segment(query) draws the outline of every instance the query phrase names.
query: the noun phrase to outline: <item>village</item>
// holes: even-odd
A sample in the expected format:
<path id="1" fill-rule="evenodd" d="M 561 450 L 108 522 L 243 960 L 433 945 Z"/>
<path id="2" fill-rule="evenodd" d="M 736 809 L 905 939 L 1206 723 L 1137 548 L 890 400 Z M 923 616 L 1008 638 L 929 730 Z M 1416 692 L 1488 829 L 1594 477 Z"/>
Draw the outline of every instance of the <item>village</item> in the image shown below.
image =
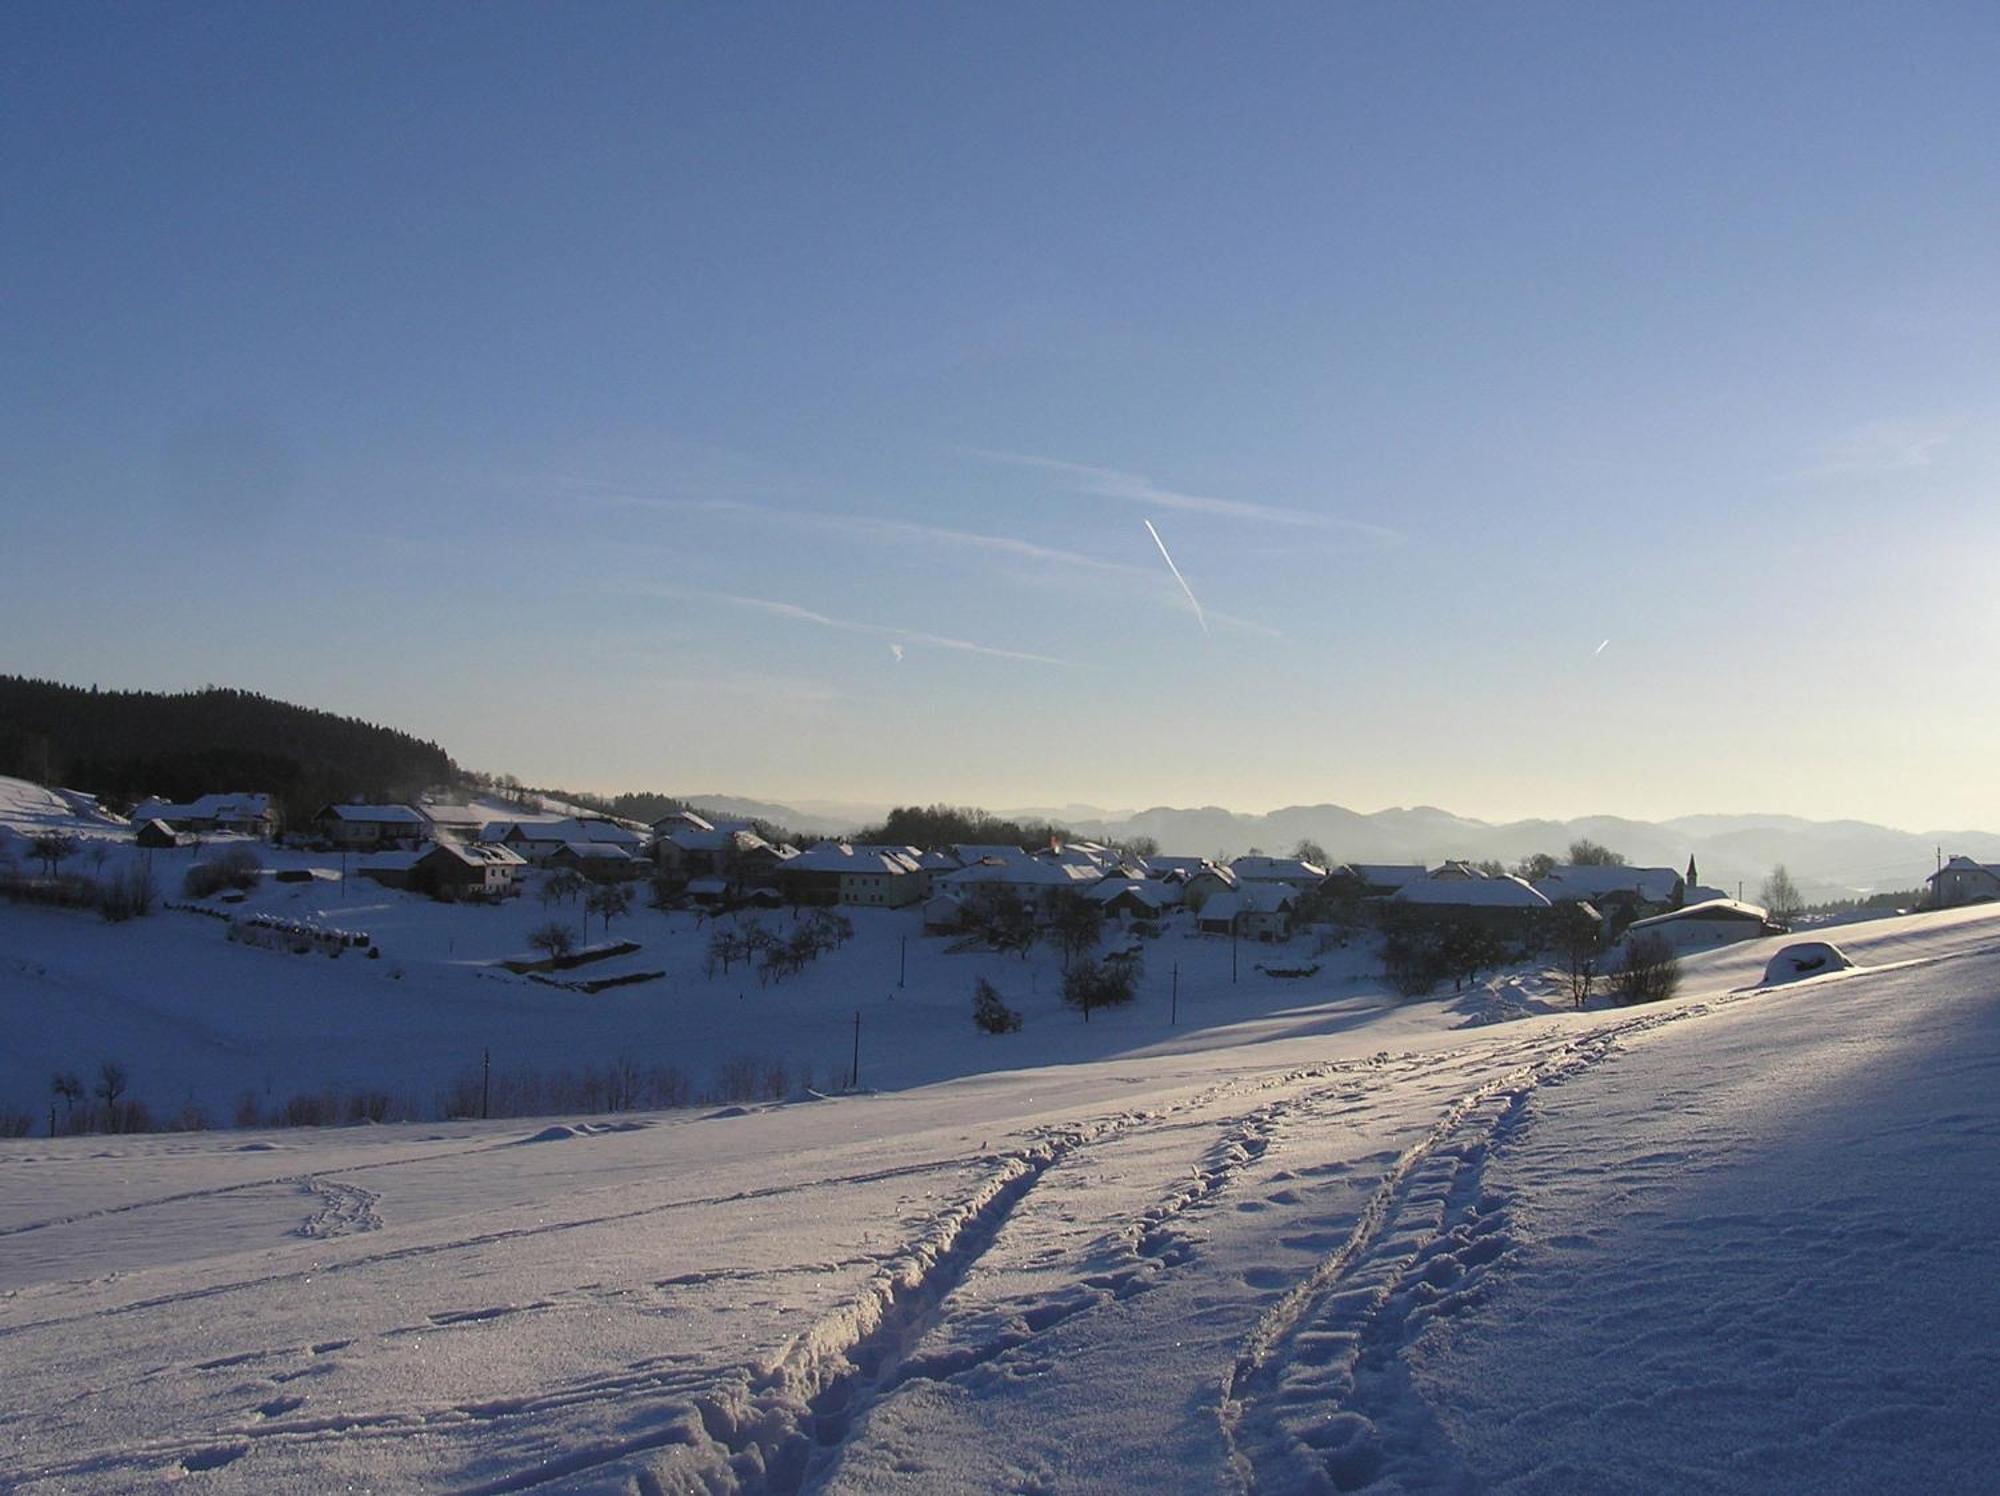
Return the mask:
<path id="1" fill-rule="evenodd" d="M 1311 924 L 1373 924 L 1425 915 L 1464 920 L 1517 948 L 1533 949 L 1560 909 L 1581 913 L 1608 943 L 1632 932 L 1655 933 L 1680 949 L 1700 949 L 1783 931 L 1794 909 L 1771 910 L 1700 883 L 1692 856 L 1686 870 L 1628 865 L 1602 848 L 1578 847 L 1585 860 L 1565 863 L 1544 855 L 1514 870 L 1452 858 L 1437 865 L 1337 862 L 1310 846 L 1289 857 L 1251 853 L 1227 859 L 1054 838 L 1042 846 L 960 843 L 926 848 L 822 839 L 800 846 L 769 838 L 755 822 L 679 810 L 649 825 L 572 808 L 527 810 L 474 801 L 420 798 L 410 803 L 326 805 L 303 832 L 283 836 L 267 793 L 216 793 L 185 803 L 144 800 L 131 813 L 136 845 L 161 849 L 230 835 L 340 854 L 341 874 L 450 899 L 501 899 L 519 895 L 532 872 L 568 872 L 594 883 L 647 883 L 655 906 L 720 912 L 763 907 L 918 908 L 926 934 L 952 934 L 983 923 L 996 906 L 1020 906 L 1045 921 L 1060 894 L 1085 897 L 1113 919 L 1144 924 L 1182 916 L 1202 935 L 1266 942 L 1284 941 Z M 1962 858 L 1933 887 L 1940 907 L 1977 896 Z"/>

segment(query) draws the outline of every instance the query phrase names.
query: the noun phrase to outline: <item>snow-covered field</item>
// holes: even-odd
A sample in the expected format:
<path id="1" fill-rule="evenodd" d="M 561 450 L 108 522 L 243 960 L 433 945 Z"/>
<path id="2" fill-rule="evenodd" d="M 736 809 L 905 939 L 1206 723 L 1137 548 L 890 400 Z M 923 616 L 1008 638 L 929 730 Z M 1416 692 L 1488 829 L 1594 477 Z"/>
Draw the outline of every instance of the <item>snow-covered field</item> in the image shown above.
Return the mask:
<path id="1" fill-rule="evenodd" d="M 668 980 L 591 997 L 537 987 L 472 964 L 510 946 L 544 910 L 440 907 L 394 895 L 346 905 L 388 950 L 381 963 L 294 957 L 227 945 L 207 920 L 165 914 L 119 926 L 37 909 L 0 909 L 7 1086 L 116 1044 L 144 1093 L 149 1065 L 219 1106 L 246 1083 L 307 1087 L 392 1072 L 416 1088 L 481 1044 L 502 1063 L 789 1052 L 836 1071 L 860 1006 L 866 1095 L 633 1115 L 0 1142 L 0 1487 L 124 1491 L 192 1479 L 201 1490 L 780 1490 L 1989 1490 L 2000 1436 L 2000 1302 L 1981 1269 L 2000 1228 L 2000 916 L 1974 910 L 1843 929 L 1856 971 L 1756 991 L 1772 941 L 1692 958 L 1683 996 L 1651 1010 L 1548 1012 L 1533 983 L 1397 1005 L 1340 956 L 1308 983 L 1230 979 L 1225 942 L 1154 941 L 1141 1002 L 1085 1025 L 1055 1004 L 1052 957 L 953 956 L 889 913 L 796 981 L 767 989 L 700 975 L 698 945 L 651 911 L 616 926 Z M 1021 1035 L 974 1037 L 968 994 L 983 972 L 1029 1013 Z M 318 885 L 271 885 L 258 900 L 326 900 Z M 1180 1026 L 1167 1024 L 1172 963 L 1180 962 Z"/>

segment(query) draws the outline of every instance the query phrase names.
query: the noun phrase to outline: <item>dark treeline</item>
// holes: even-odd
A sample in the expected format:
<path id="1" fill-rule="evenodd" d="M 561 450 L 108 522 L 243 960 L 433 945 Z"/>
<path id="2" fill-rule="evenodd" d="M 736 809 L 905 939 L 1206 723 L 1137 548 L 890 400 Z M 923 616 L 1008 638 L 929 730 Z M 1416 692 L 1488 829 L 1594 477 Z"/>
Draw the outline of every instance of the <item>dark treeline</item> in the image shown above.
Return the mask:
<path id="1" fill-rule="evenodd" d="M 94 792 L 111 805 L 124 805 L 149 794 L 182 800 L 213 791 L 269 792 L 289 825 L 300 825 L 325 803 L 353 798 L 400 799 L 459 781 L 457 766 L 439 746 L 399 731 L 239 690 L 212 687 L 190 692 L 105 691 L 13 676 L 0 676 L 0 773 Z"/>
<path id="2" fill-rule="evenodd" d="M 962 843 L 1032 847 L 1047 845 L 1051 839 L 1067 840 L 1070 834 L 1065 827 L 1042 821 L 1021 822 L 1000 818 L 982 809 L 935 804 L 927 807 L 910 806 L 893 808 L 882 825 L 858 831 L 853 839 L 859 842 L 914 846 L 928 851 Z"/>

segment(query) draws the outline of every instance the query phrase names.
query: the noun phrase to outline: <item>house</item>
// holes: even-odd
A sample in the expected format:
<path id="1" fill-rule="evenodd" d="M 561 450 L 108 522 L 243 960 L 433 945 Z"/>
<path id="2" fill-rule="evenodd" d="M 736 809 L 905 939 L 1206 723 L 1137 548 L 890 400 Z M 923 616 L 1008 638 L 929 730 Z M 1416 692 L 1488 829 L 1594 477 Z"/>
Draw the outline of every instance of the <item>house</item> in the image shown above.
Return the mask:
<path id="1" fill-rule="evenodd" d="M 921 900 L 925 894 L 925 879 L 921 877 L 913 859 L 905 852 L 894 849 L 864 848 L 857 851 L 853 867 L 843 872 L 840 880 L 839 899 L 842 904 L 884 907 L 905 907 Z"/>
<path id="2" fill-rule="evenodd" d="M 413 858 L 407 872 L 407 886 L 434 894 L 499 898 L 517 891 L 519 874 L 527 865 L 524 859 L 510 848 L 495 844 L 467 844 L 451 840 L 439 840 Z"/>
<path id="3" fill-rule="evenodd" d="M 1511 875 L 1488 876 L 1473 869 L 1468 876 L 1462 864 L 1447 864 L 1447 869 L 1409 882 L 1383 904 L 1383 909 L 1403 913 L 1418 911 L 1469 919 L 1510 936 L 1526 935 L 1553 908 L 1549 899 L 1523 880 Z"/>
<path id="4" fill-rule="evenodd" d="M 688 900 L 698 907 L 711 910 L 721 909 L 730 902 L 730 890 L 727 880 L 718 876 L 709 875 L 691 879 L 684 893 Z"/>
<path id="5" fill-rule="evenodd" d="M 1712 900 L 1635 921 L 1627 929 L 1627 939 L 1645 934 L 1656 934 L 1666 939 L 1677 951 L 1697 950 L 1786 932 L 1786 927 L 1771 920 L 1765 908 L 1733 899 Z"/>
<path id="6" fill-rule="evenodd" d="M 1345 863 L 1329 871 L 1329 892 L 1344 893 L 1363 899 L 1385 899 L 1391 897 L 1408 884 L 1428 875 L 1423 864 L 1395 864 Z"/>
<path id="7" fill-rule="evenodd" d="M 1246 855 L 1233 860 L 1229 865 L 1240 884 L 1281 884 L 1301 893 L 1317 889 L 1327 877 L 1327 869 L 1297 857 L 1285 858 L 1258 855 Z"/>
<path id="8" fill-rule="evenodd" d="M 433 839 L 466 842 L 478 841 L 488 817 L 485 808 L 474 805 L 424 801 L 416 806 L 428 824 Z"/>
<path id="9" fill-rule="evenodd" d="M 1225 935 L 1268 942 L 1288 938 L 1296 895 L 1289 886 L 1279 882 L 1246 883 L 1238 888 L 1218 891 L 1205 901 L 1197 916 L 1197 928 L 1202 934 Z"/>
<path id="10" fill-rule="evenodd" d="M 989 861 L 1017 862 L 1030 860 L 1030 854 L 1020 847 L 997 844 L 957 844 L 949 849 L 962 867 Z"/>
<path id="11" fill-rule="evenodd" d="M 714 823 L 692 811 L 684 810 L 671 813 L 652 823 L 651 829 L 657 838 L 666 838 L 676 831 L 694 831 L 709 832 L 715 830 Z"/>
<path id="12" fill-rule="evenodd" d="M 587 841 L 564 842 L 538 860 L 545 866 L 573 871 L 597 881 L 620 881 L 643 877 L 651 865 L 640 855 L 618 843 Z M 516 849 L 503 844 L 492 844 L 525 860 Z"/>
<path id="13" fill-rule="evenodd" d="M 964 928 L 966 914 L 964 900 L 956 894 L 940 893 L 927 898 L 922 905 L 923 930 L 926 935 L 939 935 L 956 933 Z"/>
<path id="14" fill-rule="evenodd" d="M 1086 895 L 1104 906 L 1107 915 L 1153 920 L 1181 904 L 1183 891 L 1180 885 L 1156 879 L 1110 877 L 1086 890 Z"/>
<path id="15" fill-rule="evenodd" d="M 632 827 L 603 817 L 563 817 L 486 822 L 478 831 L 477 841 L 506 845 L 534 864 L 548 864 L 562 848 L 573 846 L 614 846 L 636 859 L 645 851 L 646 835 Z"/>
<path id="16" fill-rule="evenodd" d="M 146 799 L 134 807 L 131 818 L 135 823 L 156 819 L 175 831 L 197 833 L 231 833 L 268 838 L 278 829 L 278 816 L 267 793 L 232 792 L 208 794 L 186 803 L 170 802 L 156 797 Z"/>
<path id="17" fill-rule="evenodd" d="M 1188 881 L 1211 865 L 1210 859 L 1197 856 L 1167 855 L 1156 854 L 1138 860 L 1144 873 L 1148 876 L 1159 879 L 1174 878 L 1182 882 Z"/>
<path id="18" fill-rule="evenodd" d="M 1681 873 L 1674 869 L 1592 864 L 1557 866 L 1533 886 L 1552 902 L 1591 902 L 1608 915 L 1618 906 L 1627 914 L 1652 914 L 1679 907 L 1685 900 L 1686 883 Z"/>
<path id="19" fill-rule="evenodd" d="M 1956 907 L 2000 899 L 2000 864 L 1982 864 L 1962 855 L 1954 855 L 1942 868 L 1926 879 L 1929 889 L 1925 901 L 1926 906 L 1933 909 Z"/>
<path id="20" fill-rule="evenodd" d="M 143 849 L 171 849 L 181 845 L 178 835 L 165 821 L 153 817 L 139 824 L 134 838 L 136 846 Z"/>
<path id="21" fill-rule="evenodd" d="M 428 837 L 428 823 L 418 811 L 406 804 L 350 804 L 327 804 L 314 817 L 315 828 L 323 839 L 345 849 L 412 847 Z"/>
<path id="22" fill-rule="evenodd" d="M 933 880 L 940 891 L 952 892 L 967 900 L 1013 895 L 1039 907 L 1057 889 L 1085 889 L 1102 879 L 1096 868 L 1048 862 L 1022 856 L 1017 862 L 995 857 L 976 862 Z"/>
<path id="23" fill-rule="evenodd" d="M 1186 880 L 1183 899 L 1189 909 L 1199 914 L 1209 898 L 1223 892 L 1236 890 L 1240 884 L 1236 874 L 1228 867 L 1210 864 Z"/>
<path id="24" fill-rule="evenodd" d="M 773 877 L 781 893 L 792 903 L 811 905 L 849 904 L 900 907 L 920 901 L 926 891 L 926 883 L 908 849 L 857 847 L 845 843 L 823 842 L 794 855 L 775 867 Z"/>

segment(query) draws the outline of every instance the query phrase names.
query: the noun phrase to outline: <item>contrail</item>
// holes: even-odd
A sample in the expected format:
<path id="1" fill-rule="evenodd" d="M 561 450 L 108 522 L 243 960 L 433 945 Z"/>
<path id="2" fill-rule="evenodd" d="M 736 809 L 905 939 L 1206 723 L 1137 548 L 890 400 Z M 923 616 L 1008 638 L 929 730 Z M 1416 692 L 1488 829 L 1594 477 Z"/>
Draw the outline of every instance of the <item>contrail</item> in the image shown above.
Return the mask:
<path id="1" fill-rule="evenodd" d="M 1192 606 L 1198 622 L 1204 634 L 1209 632 L 1204 613 L 1199 603 L 1150 519 L 1145 518 L 1142 522 L 1154 541 L 1164 560 Z"/>
<path id="2" fill-rule="evenodd" d="M 1609 638 L 1604 639 L 1593 653 L 1594 656 L 1602 654 L 1611 641 Z"/>

